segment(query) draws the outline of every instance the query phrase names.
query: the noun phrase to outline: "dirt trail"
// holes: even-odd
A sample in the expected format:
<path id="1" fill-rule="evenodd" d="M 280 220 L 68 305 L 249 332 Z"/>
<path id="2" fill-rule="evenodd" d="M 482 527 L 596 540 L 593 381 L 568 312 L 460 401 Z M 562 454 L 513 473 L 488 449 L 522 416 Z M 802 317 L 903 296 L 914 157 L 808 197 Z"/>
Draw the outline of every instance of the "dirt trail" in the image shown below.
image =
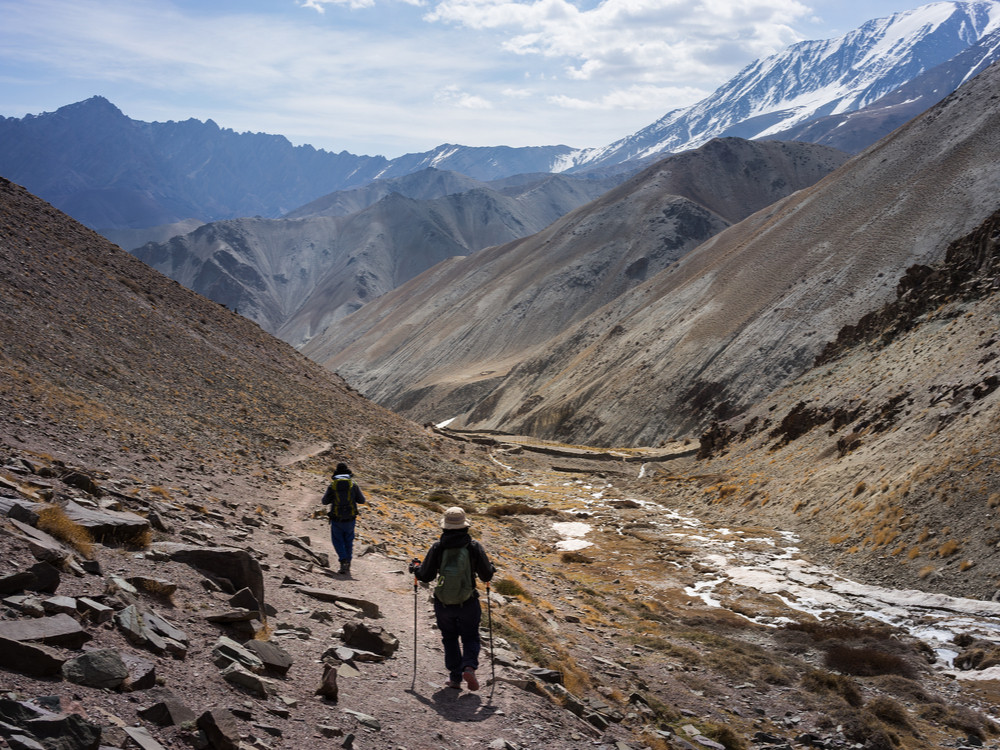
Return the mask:
<path id="1" fill-rule="evenodd" d="M 362 508 L 350 576 L 330 575 L 317 585 L 344 595 L 377 603 L 382 617 L 364 622 L 382 628 L 400 640 L 395 656 L 382 664 L 357 664 L 357 670 L 341 666 L 338 678 L 340 697 L 336 711 L 358 711 L 376 718 L 382 727 L 376 731 L 359 723 L 355 747 L 422 749 L 482 747 L 497 738 L 556 749 L 579 747 L 580 740 L 591 732 L 573 716 L 544 699 L 503 682 L 490 686 L 491 664 L 488 638 L 484 632 L 479 674 L 482 685 L 478 692 L 443 688 L 446 677 L 442 650 L 427 587 L 419 586 L 416 593 L 405 560 L 386 555 L 367 542 L 384 533 L 371 509 Z M 303 475 L 299 490 L 287 490 L 282 501 L 288 510 L 286 530 L 293 535 L 309 537 L 313 550 L 332 553 L 325 517 L 314 518 L 322 487 L 310 489 L 318 483 L 315 475 Z M 366 490 L 370 504 L 383 502 Z M 498 678 L 503 674 L 503 667 L 496 668 Z M 487 625 L 485 605 L 483 627 Z M 416 639 L 413 631 L 416 612 Z M 363 477 L 357 479 L 364 489 Z"/>

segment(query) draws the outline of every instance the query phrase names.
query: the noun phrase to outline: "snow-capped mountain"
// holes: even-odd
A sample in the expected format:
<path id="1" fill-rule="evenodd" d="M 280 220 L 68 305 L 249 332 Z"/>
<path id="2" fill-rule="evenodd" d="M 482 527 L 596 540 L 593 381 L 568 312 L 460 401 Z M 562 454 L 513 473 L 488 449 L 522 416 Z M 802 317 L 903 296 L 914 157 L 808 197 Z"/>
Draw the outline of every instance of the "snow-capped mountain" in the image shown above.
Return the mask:
<path id="1" fill-rule="evenodd" d="M 839 38 L 798 43 L 777 54 L 752 63 L 706 99 L 690 107 L 674 110 L 643 130 L 602 148 L 585 150 L 566 158 L 560 168 L 568 170 L 586 169 L 695 148 L 715 137 L 734 136 L 750 139 L 766 137 L 820 117 L 855 111 L 867 106 L 925 72 L 948 61 L 1000 27 L 1000 2 L 989 0 L 969 1 L 953 0 L 931 4 L 871 21 Z"/>

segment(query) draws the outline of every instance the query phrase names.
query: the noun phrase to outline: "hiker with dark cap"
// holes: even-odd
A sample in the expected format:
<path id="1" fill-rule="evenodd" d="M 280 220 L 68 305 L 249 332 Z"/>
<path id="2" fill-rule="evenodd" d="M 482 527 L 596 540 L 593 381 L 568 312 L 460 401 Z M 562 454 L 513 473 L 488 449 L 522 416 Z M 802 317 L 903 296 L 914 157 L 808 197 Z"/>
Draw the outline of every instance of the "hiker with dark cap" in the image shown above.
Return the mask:
<path id="1" fill-rule="evenodd" d="M 490 561 L 482 545 L 471 537 L 468 531 L 470 524 L 463 509 L 459 507 L 451 507 L 445 511 L 440 525 L 443 531 L 438 541 L 433 544 L 422 563 L 415 559 L 409 565 L 410 572 L 420 581 L 427 583 L 437 579 L 434 591 L 434 610 L 444 649 L 445 666 L 449 673 L 447 688 L 461 689 L 463 678 L 471 691 L 478 690 L 479 684 L 476 673 L 481 645 L 479 631 L 482 610 L 476 586 L 476 578 L 489 583 L 495 572 L 495 567 Z"/>
<path id="2" fill-rule="evenodd" d="M 339 574 L 350 574 L 351 562 L 353 555 L 353 545 L 358 505 L 366 502 L 363 492 L 353 478 L 353 474 L 345 463 L 337 463 L 331 482 L 322 499 L 322 504 L 330 506 L 329 515 L 331 530 L 331 540 L 340 562 Z"/>

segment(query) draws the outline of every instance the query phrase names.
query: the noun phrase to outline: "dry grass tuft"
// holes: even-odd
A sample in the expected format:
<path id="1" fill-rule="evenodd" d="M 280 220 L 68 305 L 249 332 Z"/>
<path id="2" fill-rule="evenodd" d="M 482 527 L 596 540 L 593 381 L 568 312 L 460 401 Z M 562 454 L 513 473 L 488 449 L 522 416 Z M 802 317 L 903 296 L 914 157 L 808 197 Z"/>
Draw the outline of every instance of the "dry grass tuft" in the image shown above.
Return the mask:
<path id="1" fill-rule="evenodd" d="M 561 554 L 560 558 L 563 563 L 574 563 L 589 564 L 593 562 L 593 559 L 588 557 L 577 551 L 568 551 Z"/>
<path id="2" fill-rule="evenodd" d="M 870 647 L 853 647 L 841 644 L 832 644 L 827 650 L 824 660 L 825 666 L 845 674 L 860 676 L 888 675 L 893 674 L 909 678 L 916 677 L 916 671 L 908 661 L 900 656 Z"/>
<path id="3" fill-rule="evenodd" d="M 491 582 L 492 590 L 501 595 L 511 597 L 519 597 L 528 600 L 532 599 L 530 595 L 519 582 L 506 577 L 495 580 Z"/>
<path id="4" fill-rule="evenodd" d="M 905 707 L 893 698 L 886 696 L 877 696 L 867 704 L 866 709 L 879 719 L 889 724 L 906 729 L 912 729 L 908 713 Z"/>
<path id="5" fill-rule="evenodd" d="M 94 540 L 87 529 L 71 521 L 61 507 L 54 505 L 46 505 L 39 512 L 38 528 L 59 540 L 67 544 L 88 561 L 94 558 Z"/>
<path id="6" fill-rule="evenodd" d="M 954 540 L 949 540 L 941 545 L 938 549 L 938 555 L 943 558 L 956 554 L 960 549 L 959 543 Z"/>
<path id="7" fill-rule="evenodd" d="M 821 670 L 812 670 L 803 676 L 801 683 L 804 689 L 812 693 L 836 695 L 843 699 L 849 706 L 858 707 L 862 705 L 863 699 L 861 692 L 855 681 L 849 677 Z"/>
<path id="8" fill-rule="evenodd" d="M 507 503 L 495 505 L 491 505 L 486 511 L 487 515 L 498 518 L 506 516 L 519 515 L 557 515 L 556 511 L 549 508 L 541 508 L 517 502 L 519 503 Z"/>
<path id="9" fill-rule="evenodd" d="M 922 719 L 933 722 L 943 724 L 949 727 L 963 732 L 968 736 L 983 741 L 989 736 L 998 734 L 997 724 L 982 714 L 964 706 L 947 705 L 942 702 L 934 702 L 921 707 L 918 712 L 918 716 Z"/>

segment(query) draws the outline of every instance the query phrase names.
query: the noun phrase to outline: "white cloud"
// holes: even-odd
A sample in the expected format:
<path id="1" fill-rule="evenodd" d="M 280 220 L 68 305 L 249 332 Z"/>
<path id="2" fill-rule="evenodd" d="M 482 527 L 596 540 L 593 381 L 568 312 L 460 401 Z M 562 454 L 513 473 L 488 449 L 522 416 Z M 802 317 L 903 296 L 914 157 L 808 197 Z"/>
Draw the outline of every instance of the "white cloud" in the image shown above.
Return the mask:
<path id="1" fill-rule="evenodd" d="M 373 8 L 376 4 L 376 0 L 301 0 L 300 7 L 312 9 L 320 13 L 325 13 L 326 6 L 345 6 L 351 9 Z M 415 6 L 420 6 L 424 5 L 424 0 L 398 0 L 396 1 Z M 383 5 L 388 4 L 383 1 Z"/>
<path id="2" fill-rule="evenodd" d="M 480 30 L 489 29 L 503 34 L 502 48 L 519 55 L 534 55 L 565 60 L 564 74 L 572 80 L 618 79 L 655 84 L 685 80 L 717 83 L 733 72 L 732 67 L 780 50 L 798 38 L 788 23 L 808 16 L 810 11 L 800 0 L 603 0 L 591 9 L 582 9 L 567 0 L 443 0 L 424 16 L 426 20 Z"/>
<path id="3" fill-rule="evenodd" d="M 613 90 L 599 97 L 590 99 L 577 98 L 564 95 L 556 95 L 548 97 L 549 102 L 561 108 L 595 111 L 645 110 L 667 111 L 692 104 L 701 100 L 711 93 L 707 90 L 691 87 L 632 86 L 627 88 Z"/>
<path id="4" fill-rule="evenodd" d="M 480 96 L 471 94 L 461 90 L 456 85 L 450 85 L 436 91 L 434 95 L 434 100 L 437 104 L 465 109 L 491 109 L 493 105 L 490 101 Z"/>

